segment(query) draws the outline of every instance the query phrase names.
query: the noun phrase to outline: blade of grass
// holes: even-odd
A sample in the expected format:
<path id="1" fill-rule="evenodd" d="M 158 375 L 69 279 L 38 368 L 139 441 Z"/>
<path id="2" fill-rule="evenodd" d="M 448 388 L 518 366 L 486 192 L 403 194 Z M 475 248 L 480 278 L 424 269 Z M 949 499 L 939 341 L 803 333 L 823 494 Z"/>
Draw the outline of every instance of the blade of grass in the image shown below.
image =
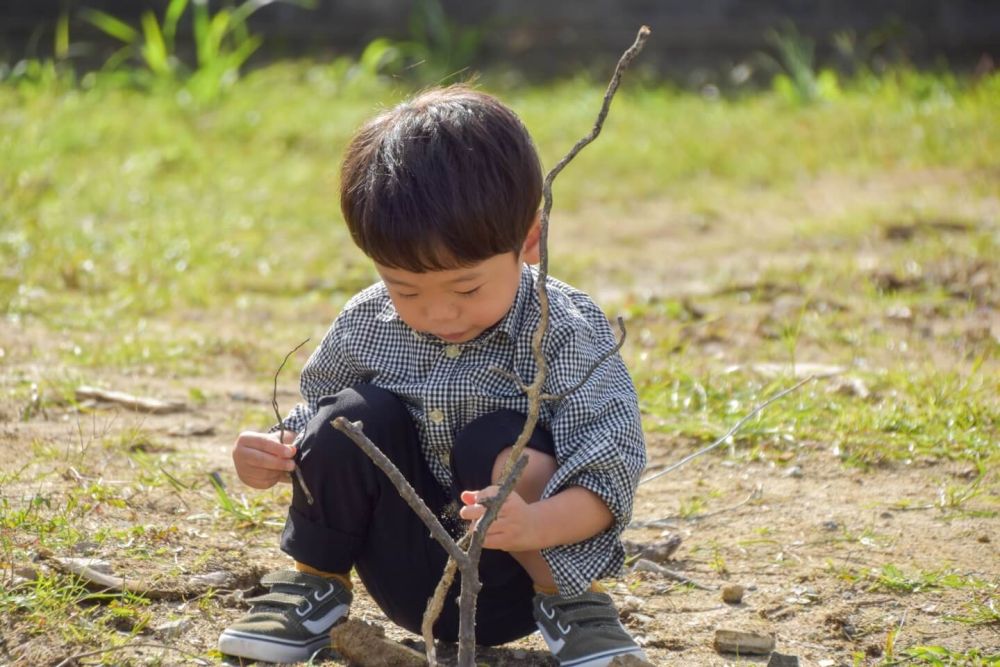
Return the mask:
<path id="1" fill-rule="evenodd" d="M 171 0 L 166 10 L 163 21 L 163 36 L 167 46 L 168 51 L 172 52 L 174 48 L 177 25 L 188 4 L 188 0 Z"/>
<path id="2" fill-rule="evenodd" d="M 81 11 L 81 18 L 107 34 L 127 44 L 134 44 L 139 38 L 139 33 L 131 26 L 117 18 L 100 10 L 92 9 L 87 8 Z"/>
<path id="3" fill-rule="evenodd" d="M 149 10 L 142 15 L 141 21 L 145 40 L 141 51 L 146 62 L 151 71 L 160 76 L 168 76 L 171 71 L 169 56 L 160 26 L 153 12 Z"/>

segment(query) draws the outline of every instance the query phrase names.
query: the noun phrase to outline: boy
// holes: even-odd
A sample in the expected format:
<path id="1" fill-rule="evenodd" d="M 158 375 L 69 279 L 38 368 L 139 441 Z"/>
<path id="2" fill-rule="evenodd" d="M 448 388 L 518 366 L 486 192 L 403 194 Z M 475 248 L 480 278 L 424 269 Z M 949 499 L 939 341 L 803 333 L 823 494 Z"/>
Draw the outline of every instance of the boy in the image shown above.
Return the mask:
<path id="1" fill-rule="evenodd" d="M 369 121 L 351 141 L 341 172 L 341 208 L 354 241 L 372 260 L 382 280 L 350 299 L 302 371 L 300 403 L 271 434 L 245 432 L 238 437 L 232 456 L 240 479 L 254 488 L 269 488 L 299 467 L 309 494 L 296 482 L 280 548 L 294 559 L 296 569 L 264 576 L 269 593 L 254 600 L 249 615 L 221 633 L 221 652 L 274 663 L 304 660 L 328 643 L 328 630 L 347 613 L 351 598 L 350 569 L 355 568 L 369 593 L 393 622 L 418 634 L 425 607 L 444 567 L 445 553 L 387 479 L 355 444 L 329 424 L 338 415 L 363 422 L 367 435 L 393 461 L 433 511 L 446 519 L 460 503 L 460 519 L 475 521 L 485 512 L 477 500 L 495 493 L 500 471 L 525 421 L 527 398 L 499 368 L 530 382 L 537 370 L 530 346 L 540 313 L 531 265 L 539 261 L 541 170 L 535 147 L 520 120 L 494 98 L 462 85 L 429 90 Z M 528 466 L 488 534 L 481 562 L 482 589 L 477 604 L 477 641 L 485 646 L 509 642 L 539 629 L 561 665 L 597 667 L 622 654 L 644 655 L 621 624 L 611 599 L 592 583 L 619 570 L 625 556 L 618 536 L 629 521 L 637 481 L 646 461 L 635 390 L 619 356 L 599 364 L 583 385 L 559 400 L 546 402 L 527 450 Z M 544 392 L 558 396 L 576 385 L 616 342 L 604 314 L 584 293 L 549 278 L 550 321 L 543 346 L 548 368 Z M 458 606 L 447 603 L 434 629 L 437 639 L 457 639 Z M 459 536 L 468 524 L 452 519 L 449 530 Z"/>

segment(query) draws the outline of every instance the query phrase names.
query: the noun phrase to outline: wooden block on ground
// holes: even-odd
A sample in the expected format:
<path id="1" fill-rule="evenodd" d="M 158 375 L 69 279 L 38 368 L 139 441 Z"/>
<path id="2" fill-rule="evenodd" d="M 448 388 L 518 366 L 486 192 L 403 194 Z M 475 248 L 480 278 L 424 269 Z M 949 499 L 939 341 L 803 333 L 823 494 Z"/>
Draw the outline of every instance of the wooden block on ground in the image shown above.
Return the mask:
<path id="1" fill-rule="evenodd" d="M 427 663 L 424 655 L 409 648 L 385 638 L 383 628 L 377 625 L 355 620 L 349 620 L 332 628 L 330 634 L 333 649 L 352 664 L 361 667 L 424 667 Z"/>
<path id="2" fill-rule="evenodd" d="M 724 653 L 732 653 L 742 655 L 767 655 L 775 648 L 774 636 L 758 633 L 724 629 L 717 629 L 714 638 L 714 647 L 717 652 Z"/>

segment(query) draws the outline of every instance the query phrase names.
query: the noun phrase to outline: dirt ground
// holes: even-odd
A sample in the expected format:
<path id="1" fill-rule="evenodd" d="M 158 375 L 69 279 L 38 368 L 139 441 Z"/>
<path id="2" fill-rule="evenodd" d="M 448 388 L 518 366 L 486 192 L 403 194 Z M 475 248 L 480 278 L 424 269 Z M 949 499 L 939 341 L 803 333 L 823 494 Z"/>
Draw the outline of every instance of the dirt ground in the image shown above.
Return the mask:
<path id="1" fill-rule="evenodd" d="M 950 622 L 948 616 L 961 615 L 975 593 L 965 589 L 936 588 L 902 595 L 879 587 L 869 575 L 890 563 L 905 572 L 950 570 L 993 583 L 998 576 L 996 518 L 944 517 L 934 502 L 941 484 L 973 475 L 967 464 L 932 464 L 863 472 L 845 471 L 826 443 L 803 443 L 793 456 L 781 462 L 730 465 L 718 458 L 696 458 L 682 475 L 667 476 L 639 487 L 635 515 L 636 524 L 655 522 L 655 526 L 627 530 L 627 540 L 656 543 L 667 533 L 682 537 L 681 545 L 665 565 L 710 590 L 695 589 L 648 572 L 632 572 L 604 583 L 623 611 L 625 622 L 657 665 L 765 664 L 767 659 L 716 653 L 712 646 L 715 629 L 728 628 L 774 635 L 778 652 L 800 656 L 803 665 L 850 665 L 862 653 L 861 665 L 878 662 L 885 650 L 891 632 L 897 643 L 944 644 L 954 652 L 977 648 L 989 654 L 1000 650 L 1000 629 L 995 625 L 972 625 Z M 165 565 L 181 576 L 224 570 L 235 574 L 246 591 L 262 572 L 289 565 L 274 547 L 277 528 L 254 534 L 213 530 L 208 516 L 191 513 L 182 496 L 162 488 L 142 489 L 140 482 L 124 508 L 108 508 L 83 520 L 83 532 L 133 523 L 165 526 L 179 521 L 187 527 L 165 539 L 170 560 L 120 557 L 111 543 L 69 553 L 108 560 L 115 570 L 140 580 L 163 579 Z M 176 644 L 195 655 L 212 651 L 218 633 L 247 609 L 238 595 L 222 593 L 216 605 L 179 601 L 153 602 L 149 609 L 157 625 L 177 617 L 193 620 Z M 119 415 L 120 429 L 141 425 L 165 453 L 183 448 L 210 470 L 228 467 L 228 436 L 170 437 L 177 418 Z M 8 618 L 0 647 L 0 665 L 51 664 L 59 648 Z M 75 422 L 53 413 L 49 425 L 4 425 L 3 468 L 28 463 L 13 446 L 46 430 L 53 442 L 77 438 Z M 537 635 L 499 649 L 483 649 L 480 662 L 492 665 L 554 665 Z M 390 626 L 358 583 L 351 617 L 384 624 L 390 637 L 419 648 L 419 638 Z M 651 469 L 693 451 L 693 444 L 655 436 L 649 442 Z M 715 491 L 704 512 L 683 518 L 676 515 L 678 499 Z M 43 476 L 30 490 L 38 495 L 52 485 L 80 484 L 67 465 L 60 477 Z M 717 588 L 738 583 L 747 589 L 741 604 L 724 604 Z M 130 474 L 108 460 L 103 479 L 109 484 Z M 197 413 L 198 423 L 214 421 L 216 409 L 208 406 Z M 195 664 L 177 655 L 165 655 L 163 664 Z M 4 489 L 11 499 L 25 489 Z"/>
<path id="2" fill-rule="evenodd" d="M 970 481 L 978 473 L 970 463 L 920 459 L 863 470 L 844 467 L 831 434 L 830 441 L 794 443 L 779 455 L 747 461 L 718 455 L 700 457 L 680 471 L 640 486 L 629 541 L 654 542 L 676 534 L 682 542 L 665 566 L 704 587 L 686 586 L 656 573 L 631 571 L 605 584 L 654 665 L 764 665 L 768 658 L 718 653 L 712 646 L 717 628 L 773 634 L 776 652 L 799 656 L 802 665 L 823 667 L 883 663 L 896 647 L 939 644 L 956 653 L 977 649 L 985 655 L 1000 655 L 1000 624 L 960 622 L 975 601 L 995 600 L 1000 574 L 1000 518 L 973 502 L 962 512 L 945 512 L 938 501 L 941 488 Z M 143 606 L 144 626 L 134 639 L 175 648 L 138 648 L 97 657 L 107 664 L 206 664 L 220 661 L 213 652 L 218 633 L 248 609 L 242 598 L 263 572 L 289 565 L 276 546 L 287 488 L 252 495 L 233 478 L 229 453 L 236 425 L 269 410 L 270 382 L 238 365 L 209 377 L 102 374 L 101 385 L 141 395 L 186 399 L 195 386 L 204 398 L 179 415 L 144 415 L 107 406 L 83 409 L 56 400 L 24 421 L 24 398 L 12 392 L 25 378 L 44 377 L 54 362 L 45 350 L 58 344 L 59 333 L 10 320 L 0 323 L 7 361 L 1 368 L 4 392 L 0 402 L 0 491 L 9 511 L 25 507 L 31 498 L 63 499 L 82 489 L 92 505 L 88 511 L 69 512 L 82 539 L 56 556 L 99 558 L 132 581 L 155 582 L 167 588 L 194 575 L 222 571 L 232 575 L 226 589 L 188 600 L 158 600 Z M 644 252 L 602 267 L 611 274 L 627 266 L 656 274 L 655 285 L 712 274 L 723 255 L 732 266 L 756 261 L 736 251 L 754 233 L 755 221 L 741 218 L 738 231 L 711 245 L 702 231 L 662 238 L 652 229 L 636 228 L 629 233 L 650 239 Z M 69 642 L 37 617 L 15 616 L 0 620 L 0 665 L 51 665 L 88 648 L 84 640 Z M 499 648 L 479 652 L 481 665 L 554 665 L 539 635 Z M 246 493 L 249 506 L 263 518 L 253 531 L 221 518 L 206 472 L 218 471 L 235 499 Z M 650 471 L 674 462 L 705 443 L 653 432 L 648 441 Z M 4 586 L 49 572 L 51 563 L 41 560 L 2 564 Z M 956 573 L 982 587 L 892 581 L 894 573 Z M 386 623 L 358 581 L 351 618 Z M 8 542 L 40 557 L 33 545 L 39 538 L 6 526 Z M 723 603 L 719 589 L 734 583 L 746 588 L 741 604 Z M 984 479 L 983 497 L 1000 497 L 1000 481 L 994 471 Z M 82 607 L 78 617 L 52 619 L 53 623 L 79 623 L 84 632 L 93 611 Z M 420 639 L 385 624 L 389 636 L 420 649 Z M 881 197 L 885 192 L 873 186 L 855 193 L 857 201 Z M 296 400 L 288 379 L 278 397 L 286 408 Z M 682 500 L 696 496 L 708 499 L 693 511 L 683 511 Z M 995 222 L 998 203 L 991 199 L 980 211 Z M 669 252 L 685 260 L 667 265 L 653 258 Z M 178 485 L 165 484 L 161 472 L 168 466 Z M 126 618 L 120 629 L 127 636 L 136 623 Z M 571 237 L 557 238 L 567 253 L 572 251 Z M 825 194 L 818 185 L 809 202 Z M 915 186 L 911 183 L 895 183 L 898 191 Z M 324 664 L 341 664 L 336 657 L 327 657 Z"/>

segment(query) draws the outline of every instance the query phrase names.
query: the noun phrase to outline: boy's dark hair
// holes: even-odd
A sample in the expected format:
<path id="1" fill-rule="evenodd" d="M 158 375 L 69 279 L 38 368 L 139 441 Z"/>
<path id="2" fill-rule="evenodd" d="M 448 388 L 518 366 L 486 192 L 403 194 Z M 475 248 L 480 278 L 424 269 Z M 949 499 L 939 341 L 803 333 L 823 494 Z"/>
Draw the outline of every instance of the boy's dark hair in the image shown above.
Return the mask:
<path id="1" fill-rule="evenodd" d="M 372 119 L 357 132 L 348 148 L 341 172 L 341 210 L 355 242 L 371 259 L 385 266 L 416 272 L 460 268 L 506 252 L 519 252 L 534 219 L 541 199 L 542 179 L 539 159 L 528 132 L 516 115 L 492 96 L 461 85 L 428 90 Z"/>

